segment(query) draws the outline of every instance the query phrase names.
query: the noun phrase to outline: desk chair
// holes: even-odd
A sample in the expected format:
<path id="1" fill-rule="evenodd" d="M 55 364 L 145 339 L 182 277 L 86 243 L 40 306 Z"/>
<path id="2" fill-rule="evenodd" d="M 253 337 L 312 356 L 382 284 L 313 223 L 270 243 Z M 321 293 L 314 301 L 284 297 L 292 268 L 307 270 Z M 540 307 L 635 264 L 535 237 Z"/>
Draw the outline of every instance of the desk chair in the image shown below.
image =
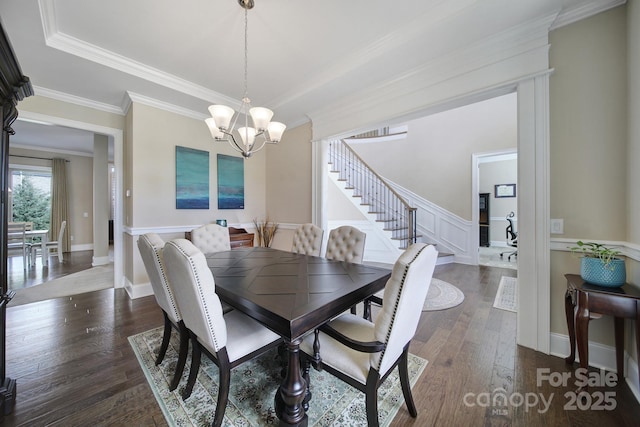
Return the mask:
<path id="1" fill-rule="evenodd" d="M 517 248 L 517 232 L 515 231 L 512 219 L 515 215 L 514 212 L 510 212 L 505 219 L 509 222 L 508 223 L 506 230 L 507 245 L 514 248 Z M 500 253 L 500 258 L 503 258 L 503 255 L 508 253 L 508 260 L 509 262 L 512 256 L 517 257 L 517 250 L 513 251 L 509 250 Z"/>

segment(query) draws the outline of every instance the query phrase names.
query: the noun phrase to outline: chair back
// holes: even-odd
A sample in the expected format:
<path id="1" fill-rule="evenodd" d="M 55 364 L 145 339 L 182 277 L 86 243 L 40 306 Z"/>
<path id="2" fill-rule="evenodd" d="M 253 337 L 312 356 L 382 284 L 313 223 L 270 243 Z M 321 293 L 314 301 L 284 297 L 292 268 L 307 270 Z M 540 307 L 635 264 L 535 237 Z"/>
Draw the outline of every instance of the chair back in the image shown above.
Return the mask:
<path id="1" fill-rule="evenodd" d="M 24 222 L 12 222 L 7 224 L 7 244 L 14 244 L 18 243 L 21 245 L 24 243 L 25 239 L 26 223 Z"/>
<path id="2" fill-rule="evenodd" d="M 215 291 L 215 283 L 213 275 L 207 264 L 205 256 L 194 244 L 185 239 L 176 239 L 166 243 L 163 253 L 167 274 L 179 309 L 186 327 L 196 335 L 201 343 L 217 352 L 226 346 L 227 340 L 227 331 L 221 303 Z"/>
<path id="3" fill-rule="evenodd" d="M 62 248 L 64 232 L 65 232 L 66 226 L 67 221 L 65 219 L 61 224 L 57 238 L 57 244 L 59 253 L 60 252 L 62 252 Z"/>
<path id="4" fill-rule="evenodd" d="M 320 256 L 324 230 L 316 225 L 309 223 L 300 225 L 296 230 L 294 234 L 291 252 L 301 254 L 316 256 Z"/>
<path id="5" fill-rule="evenodd" d="M 191 240 L 194 245 L 204 253 L 211 253 L 229 250 L 231 249 L 229 235 L 229 230 L 227 227 L 223 227 L 217 224 L 206 224 L 193 230 L 191 234 Z"/>
<path id="6" fill-rule="evenodd" d="M 328 259 L 360 264 L 363 260 L 366 236 L 365 233 L 352 226 L 342 226 L 332 230 L 329 235 L 325 257 Z"/>
<path id="7" fill-rule="evenodd" d="M 163 250 L 165 243 L 157 233 L 148 233 L 140 236 L 137 243 L 147 274 L 149 277 L 156 300 L 158 304 L 174 324 L 177 324 L 182 318 L 174 297 L 173 292 L 169 284 L 163 258 Z"/>
<path id="8" fill-rule="evenodd" d="M 438 254 L 434 246 L 423 243 L 414 243 L 402 253 L 394 265 L 391 276 L 385 287 L 382 308 L 375 321 L 375 339 L 386 344 L 385 350 L 380 353 L 373 353 L 370 357 L 371 366 L 377 369 L 380 375 L 384 375 L 402 353 L 405 346 L 414 336 L 422 311 L 423 306 L 429 289 Z"/>
<path id="9" fill-rule="evenodd" d="M 28 245 L 26 239 L 25 233 L 26 229 L 26 222 L 17 222 L 15 223 L 8 223 L 7 228 L 7 249 L 15 251 L 19 250 L 24 257 L 27 253 L 27 249 Z"/>

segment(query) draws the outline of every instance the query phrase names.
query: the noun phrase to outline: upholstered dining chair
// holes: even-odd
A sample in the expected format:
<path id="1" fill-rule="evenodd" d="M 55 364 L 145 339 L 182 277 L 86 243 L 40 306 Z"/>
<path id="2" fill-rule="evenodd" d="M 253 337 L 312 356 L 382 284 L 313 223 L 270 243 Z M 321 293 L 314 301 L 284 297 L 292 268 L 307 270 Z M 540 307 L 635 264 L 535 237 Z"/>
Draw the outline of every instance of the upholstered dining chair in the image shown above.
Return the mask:
<path id="1" fill-rule="evenodd" d="M 366 237 L 367 234 L 352 226 L 340 226 L 330 231 L 325 254 L 325 258 L 333 260 L 342 261 L 359 264 L 361 264 L 363 260 Z M 351 308 L 351 313 L 356 314 L 356 305 Z"/>
<path id="2" fill-rule="evenodd" d="M 360 264 L 363 260 L 366 236 L 365 233 L 352 226 L 341 226 L 330 231 L 325 254 L 325 258 L 333 260 L 343 261 Z"/>
<path id="3" fill-rule="evenodd" d="M 261 354 L 282 342 L 280 337 L 256 321 L 236 309 L 223 315 L 221 303 L 215 291 L 215 281 L 204 255 L 196 246 L 186 239 L 175 239 L 165 245 L 163 254 L 170 283 L 190 336 L 192 347 L 192 360 L 187 384 L 182 395 L 184 400 L 190 396 L 198 374 L 202 353 L 208 356 L 219 368 L 219 387 L 217 405 L 215 411 L 213 426 L 220 426 L 223 420 L 229 393 L 231 369 Z"/>
<path id="4" fill-rule="evenodd" d="M 229 229 L 213 223 L 203 225 L 195 229 L 191 233 L 191 240 L 194 245 L 204 253 L 211 253 L 229 250 L 231 249 L 229 235 Z"/>
<path id="5" fill-rule="evenodd" d="M 397 365 L 404 398 L 410 415 L 415 418 L 417 414 L 411 391 L 408 375 L 408 358 L 409 346 L 417 328 L 436 262 L 437 252 L 433 246 L 422 243 L 415 243 L 402 253 L 394 265 L 392 274 L 385 287 L 382 307 L 374 323 L 350 313 L 345 313 L 319 328 L 314 335 L 307 336 L 300 345 L 305 379 L 309 383 L 309 371 L 311 363 L 365 393 L 367 420 L 369 427 L 378 426 L 377 391 L 380 385 Z"/>
<path id="6" fill-rule="evenodd" d="M 49 257 L 52 249 L 56 249 L 59 262 L 62 263 L 64 259 L 63 252 L 63 239 L 67 221 L 62 221 L 59 231 L 58 230 L 57 240 L 52 241 L 48 241 L 45 243 L 46 253 L 40 254 L 44 257 Z M 31 255 L 34 265 L 35 263 L 35 259 L 38 251 L 41 250 L 41 245 L 33 244 L 31 247 Z"/>
<path id="7" fill-rule="evenodd" d="M 163 361 L 170 342 L 172 327 L 179 332 L 179 354 L 173 378 L 168 388 L 172 392 L 179 384 L 186 362 L 188 350 L 189 336 L 176 303 L 172 289 L 169 284 L 163 258 L 163 250 L 165 243 L 156 233 L 148 233 L 140 236 L 137 243 L 148 276 L 150 280 L 156 301 L 162 310 L 164 319 L 164 326 L 163 339 L 154 364 L 158 365 Z"/>
<path id="8" fill-rule="evenodd" d="M 291 252 L 301 254 L 315 256 L 320 256 L 321 252 L 324 230 L 316 225 L 309 223 L 303 224 L 297 227 L 294 233 Z"/>

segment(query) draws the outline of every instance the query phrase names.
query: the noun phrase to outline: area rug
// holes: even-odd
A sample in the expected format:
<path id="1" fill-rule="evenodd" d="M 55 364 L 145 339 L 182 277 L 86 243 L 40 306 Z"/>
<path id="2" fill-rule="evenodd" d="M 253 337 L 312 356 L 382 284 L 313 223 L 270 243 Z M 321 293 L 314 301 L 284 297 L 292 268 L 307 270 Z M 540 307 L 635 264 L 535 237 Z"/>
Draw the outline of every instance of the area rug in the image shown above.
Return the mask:
<path id="1" fill-rule="evenodd" d="M 8 307 L 16 306 L 20 305 L 54 298 L 63 297 L 110 288 L 114 287 L 114 277 L 113 262 L 107 265 L 94 267 L 89 269 L 71 274 L 30 287 L 16 290 L 16 296 L 9 302 Z"/>
<path id="2" fill-rule="evenodd" d="M 188 376 L 190 356 L 178 388 L 172 392 L 167 389 L 176 365 L 178 338 L 174 331 L 166 357 L 159 366 L 155 366 L 155 358 L 162 339 L 162 328 L 156 328 L 128 338 L 169 426 L 209 426 L 213 419 L 218 389 L 218 370 L 216 365 L 203 355 L 202 364 L 191 397 L 185 401 L 180 397 Z M 276 348 L 251 361 L 244 363 L 232 370 L 228 405 L 225 412 L 223 426 L 236 427 L 261 426 L 277 424 L 278 420 L 274 412 L 273 403 L 275 393 L 280 381 L 280 364 Z M 366 416 L 364 394 L 325 372 L 310 371 L 312 399 L 308 413 L 308 426 L 355 426 L 366 425 Z M 396 368 L 381 386 L 378 392 L 379 420 L 381 426 L 388 426 L 401 407 L 406 411 Z M 410 384 L 414 386 L 427 364 L 426 360 L 410 354 L 409 361 Z"/>
<path id="3" fill-rule="evenodd" d="M 504 310 L 515 312 L 517 311 L 517 278 L 513 277 L 502 276 L 500 280 L 498 290 L 494 302 L 493 307 Z"/>
<path id="4" fill-rule="evenodd" d="M 452 284 L 436 278 L 432 278 L 428 293 L 422 311 L 431 311 L 442 310 L 454 307 L 460 304 L 464 301 L 464 296 L 463 292 Z"/>

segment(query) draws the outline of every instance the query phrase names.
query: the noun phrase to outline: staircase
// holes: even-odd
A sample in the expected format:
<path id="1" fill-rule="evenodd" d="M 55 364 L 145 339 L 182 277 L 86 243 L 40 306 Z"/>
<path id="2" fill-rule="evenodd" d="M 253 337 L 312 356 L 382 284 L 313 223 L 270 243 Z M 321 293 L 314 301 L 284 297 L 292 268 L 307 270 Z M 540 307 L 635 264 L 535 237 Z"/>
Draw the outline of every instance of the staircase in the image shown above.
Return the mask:
<path id="1" fill-rule="evenodd" d="M 418 237 L 416 230 L 416 208 L 412 207 L 374 171 L 343 141 L 335 140 L 330 142 L 328 153 L 331 173 L 338 173 L 338 181 L 344 182 L 347 190 L 352 190 L 353 197 L 360 198 L 360 206 L 365 207 L 368 214 L 373 216 L 384 232 L 389 235 L 390 239 L 396 242 L 399 249 L 405 249 L 412 243 L 416 242 Z"/>

